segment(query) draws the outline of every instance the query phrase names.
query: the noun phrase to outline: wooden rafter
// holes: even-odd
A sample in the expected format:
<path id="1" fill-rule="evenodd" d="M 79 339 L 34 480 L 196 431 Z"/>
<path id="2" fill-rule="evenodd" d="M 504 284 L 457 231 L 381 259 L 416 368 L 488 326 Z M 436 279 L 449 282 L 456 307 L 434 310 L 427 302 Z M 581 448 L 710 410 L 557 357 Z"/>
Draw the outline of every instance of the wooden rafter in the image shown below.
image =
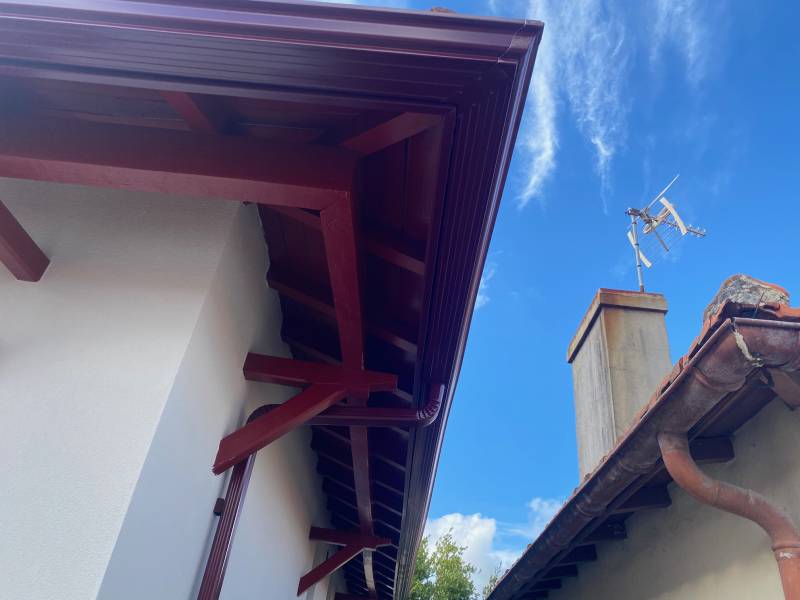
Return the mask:
<path id="1" fill-rule="evenodd" d="M 17 279 L 32 282 L 39 281 L 49 264 L 49 259 L 16 219 L 7 207 L 0 200 L 0 260 Z"/>
<path id="2" fill-rule="evenodd" d="M 268 273 L 267 280 L 270 287 L 285 296 L 319 313 L 329 319 L 336 319 L 335 307 L 323 299 L 302 290 L 288 282 L 282 274 L 277 273 L 273 268 Z M 390 345 L 410 354 L 416 354 L 418 347 L 416 342 L 411 339 L 409 332 L 396 331 L 371 320 L 367 320 L 365 326 L 367 333 L 374 338 L 379 339 Z"/>
<path id="3" fill-rule="evenodd" d="M 357 230 L 353 200 L 351 196 L 346 200 L 330 206 L 320 211 L 320 217 L 340 342 L 343 367 L 351 369 L 362 369 L 364 359 L 364 337 L 359 270 Z M 374 536 L 367 427 L 352 425 L 349 429 L 353 474 L 359 530 L 363 535 Z M 340 562 L 332 560 L 349 549 L 363 552 L 364 580 L 370 596 L 375 597 L 377 593 L 371 549 L 361 546 L 345 546 L 342 550 L 304 576 L 301 580 L 299 589 L 308 586 L 347 562 L 352 556 Z M 368 394 L 360 391 L 349 396 L 350 404 L 357 407 L 365 407 Z M 331 570 L 322 569 L 326 564 L 335 567 Z"/>
<path id="4" fill-rule="evenodd" d="M 349 197 L 356 163 L 356 155 L 340 149 L 315 146 L 299 146 L 241 137 L 199 135 L 191 132 L 162 130 L 152 128 L 18 117 L 0 119 L 0 177 L 9 177 L 200 197 L 207 197 L 315 209 L 321 209 Z"/>
<path id="5" fill-rule="evenodd" d="M 316 527 L 311 527 L 309 535 L 309 540 L 321 541 L 337 545 L 359 545 L 365 548 L 376 549 L 381 546 L 389 545 L 393 542 L 387 538 L 365 534 L 359 531 L 344 531 L 332 529 Z"/>
<path id="6" fill-rule="evenodd" d="M 308 425 L 323 426 L 331 426 L 394 427 L 424 427 L 430 424 L 438 415 L 444 395 L 444 385 L 431 386 L 431 391 L 427 404 L 421 409 L 372 407 L 340 405 L 332 406 L 306 421 Z M 276 409 L 282 405 L 264 405 L 265 411 Z M 260 380 L 255 376 L 247 375 L 247 379 Z"/>
<path id="7" fill-rule="evenodd" d="M 339 333 L 343 366 L 353 369 L 363 369 L 364 349 L 363 314 L 361 300 L 361 292 L 356 234 L 356 225 L 352 195 L 347 198 L 321 210 L 320 216 L 336 317 Z"/>
<path id="8" fill-rule="evenodd" d="M 365 233 L 361 235 L 361 246 L 366 253 L 376 257 L 388 263 L 420 276 L 425 275 L 425 265 L 420 249 L 415 248 L 415 244 L 407 240 L 397 239 L 393 240 L 391 244 L 381 241 L 381 238 L 391 238 L 390 232 L 381 232 L 384 234 L 379 237 L 373 234 Z M 320 230 L 321 224 L 319 216 L 306 210 L 289 207 L 270 206 L 270 209 L 282 215 L 311 229 Z"/>
<path id="9" fill-rule="evenodd" d="M 163 91 L 161 95 L 192 131 L 199 133 L 214 134 L 222 133 L 225 127 L 225 120 L 216 106 L 211 106 L 207 98 L 183 92 L 173 91 Z"/>
<path id="10" fill-rule="evenodd" d="M 386 120 L 362 132 L 357 133 L 339 143 L 340 146 L 364 155 L 374 153 L 440 124 L 442 120 L 441 116 L 423 113 L 406 112 Z"/>
<path id="11" fill-rule="evenodd" d="M 349 389 L 362 389 L 372 391 L 391 391 L 396 387 L 397 379 L 394 375 L 383 373 L 330 365 L 253 353 L 248 353 L 243 369 L 246 380 L 302 387 L 313 384 L 327 384 L 336 385 Z"/>
<path id="12" fill-rule="evenodd" d="M 306 591 L 313 585 L 334 572 L 351 560 L 364 550 L 364 546 L 354 545 L 348 545 L 343 547 L 329 558 L 318 565 L 300 578 L 297 594 L 299 596 Z"/>

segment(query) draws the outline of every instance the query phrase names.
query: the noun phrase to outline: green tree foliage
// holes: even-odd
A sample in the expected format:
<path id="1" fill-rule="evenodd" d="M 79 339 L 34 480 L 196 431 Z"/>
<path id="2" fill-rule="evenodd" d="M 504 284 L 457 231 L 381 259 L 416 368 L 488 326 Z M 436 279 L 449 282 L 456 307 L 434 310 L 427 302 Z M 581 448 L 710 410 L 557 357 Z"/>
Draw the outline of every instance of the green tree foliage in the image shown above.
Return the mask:
<path id="1" fill-rule="evenodd" d="M 463 558 L 464 547 L 457 545 L 454 541 L 450 531 L 438 540 L 432 549 L 428 538 L 424 539 L 418 552 L 415 572 L 410 596 L 410 600 L 475 600 L 476 594 L 472 576 L 476 570 L 472 565 L 466 562 Z"/>
<path id="2" fill-rule="evenodd" d="M 498 581 L 500 576 L 500 569 L 501 568 L 497 567 L 490 577 L 483 589 L 482 594 L 482 598 L 485 600 L 489 597 L 489 595 L 494 588 Z"/>

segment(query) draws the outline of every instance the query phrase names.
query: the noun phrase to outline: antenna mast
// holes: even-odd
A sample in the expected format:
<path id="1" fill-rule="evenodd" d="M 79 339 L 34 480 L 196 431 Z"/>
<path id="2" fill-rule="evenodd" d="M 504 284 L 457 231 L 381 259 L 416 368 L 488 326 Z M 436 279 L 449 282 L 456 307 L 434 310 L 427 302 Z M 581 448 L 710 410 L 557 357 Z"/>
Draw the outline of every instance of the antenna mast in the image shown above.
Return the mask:
<path id="1" fill-rule="evenodd" d="M 637 216 L 632 213 L 630 209 L 625 213 L 630 215 L 631 219 L 631 226 L 629 234 L 632 240 L 632 244 L 634 248 L 636 264 L 636 268 L 639 288 L 640 293 L 645 291 L 642 266 L 640 245 L 639 244 L 637 230 Z"/>
<path id="2" fill-rule="evenodd" d="M 681 240 L 687 234 L 702 238 L 706 235 L 706 230 L 690 226 L 686 226 L 675 208 L 666 198 L 665 194 L 680 176 L 676 175 L 664 189 L 648 204 L 642 209 L 629 208 L 625 213 L 630 216 L 631 222 L 627 237 L 634 250 L 638 283 L 640 293 L 645 291 L 642 265 L 650 269 L 653 263 L 649 260 L 642 250 L 640 242 L 639 224 L 642 224 L 641 238 L 645 241 L 653 241 L 652 245 L 660 258 L 670 251 L 670 247 Z M 662 208 L 656 215 L 651 215 L 649 211 L 657 202 L 661 202 Z"/>

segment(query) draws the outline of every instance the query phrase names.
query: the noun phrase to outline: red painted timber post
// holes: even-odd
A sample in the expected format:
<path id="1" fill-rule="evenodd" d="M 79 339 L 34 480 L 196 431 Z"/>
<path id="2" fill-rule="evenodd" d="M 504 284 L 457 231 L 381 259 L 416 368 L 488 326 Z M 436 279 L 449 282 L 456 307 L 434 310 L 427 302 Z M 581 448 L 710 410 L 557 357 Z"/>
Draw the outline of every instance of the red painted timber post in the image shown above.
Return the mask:
<path id="1" fill-rule="evenodd" d="M 255 451 L 234 466 L 228 484 L 222 514 L 218 521 L 216 530 L 198 594 L 197 600 L 218 600 L 221 590 L 236 528 L 242 509 L 257 454 Z M 261 415 L 263 411 L 257 410 L 247 419 L 248 423 Z"/>

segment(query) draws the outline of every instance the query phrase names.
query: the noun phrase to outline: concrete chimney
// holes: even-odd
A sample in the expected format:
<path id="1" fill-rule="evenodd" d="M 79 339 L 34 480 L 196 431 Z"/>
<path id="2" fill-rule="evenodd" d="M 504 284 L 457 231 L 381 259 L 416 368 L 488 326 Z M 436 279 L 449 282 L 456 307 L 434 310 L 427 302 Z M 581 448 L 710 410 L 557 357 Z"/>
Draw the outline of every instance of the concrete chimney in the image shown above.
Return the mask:
<path id="1" fill-rule="evenodd" d="M 634 417 L 670 370 L 671 364 L 664 316 L 667 311 L 667 303 L 662 294 L 599 289 L 568 348 L 567 358 L 572 367 L 580 475 L 581 479 L 593 470 L 630 426 Z"/>

